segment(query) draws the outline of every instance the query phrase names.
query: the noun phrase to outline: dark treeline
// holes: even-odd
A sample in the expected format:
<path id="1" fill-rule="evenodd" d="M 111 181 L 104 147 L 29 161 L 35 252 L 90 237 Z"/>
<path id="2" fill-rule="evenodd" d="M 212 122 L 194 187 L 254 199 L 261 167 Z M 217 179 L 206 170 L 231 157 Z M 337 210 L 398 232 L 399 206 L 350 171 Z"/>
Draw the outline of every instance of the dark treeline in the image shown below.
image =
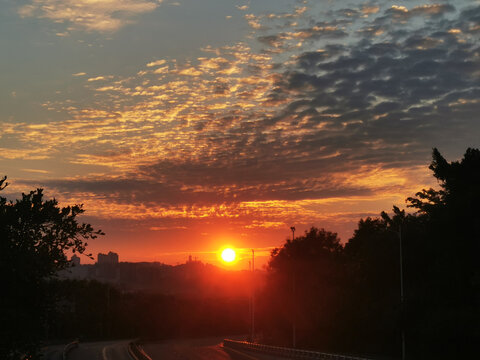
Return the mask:
<path id="1" fill-rule="evenodd" d="M 130 338 L 140 337 L 147 340 L 159 340 L 171 338 L 198 337 L 204 336 L 245 333 L 248 328 L 248 300 L 239 298 L 176 296 L 145 292 L 124 292 L 111 285 L 90 280 L 63 280 L 49 282 L 51 292 L 56 298 L 49 312 L 48 323 L 48 338 L 58 340 L 79 338 L 83 341 L 92 340 Z"/>
<path id="2" fill-rule="evenodd" d="M 312 228 L 302 236 L 286 241 L 282 248 L 273 251 L 268 270 L 267 284 L 259 300 L 259 318 L 261 331 L 261 341 L 290 346 L 293 341 L 293 323 L 296 328 L 296 347 L 317 349 L 328 352 L 362 354 L 388 358 L 401 357 L 402 329 L 404 329 L 406 359 L 449 358 L 462 358 L 479 354 L 480 334 L 480 209 L 480 151 L 469 148 L 461 161 L 448 163 L 435 148 L 430 167 L 442 190 L 423 190 L 407 200 L 409 206 L 418 211 L 410 215 L 394 206 L 392 215 L 382 212 L 381 217 L 361 219 L 352 237 L 343 247 L 336 234 L 322 229 Z M 400 238 L 402 247 L 403 263 L 404 302 L 402 307 L 400 279 Z"/>

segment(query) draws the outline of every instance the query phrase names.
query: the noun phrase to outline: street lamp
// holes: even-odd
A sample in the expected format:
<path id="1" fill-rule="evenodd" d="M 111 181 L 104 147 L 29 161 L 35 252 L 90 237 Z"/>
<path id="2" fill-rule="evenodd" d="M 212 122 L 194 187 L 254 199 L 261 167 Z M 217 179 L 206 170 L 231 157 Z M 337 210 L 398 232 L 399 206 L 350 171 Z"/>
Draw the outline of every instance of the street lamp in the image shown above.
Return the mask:
<path id="1" fill-rule="evenodd" d="M 399 240 L 400 272 L 400 287 L 401 309 L 401 330 L 402 352 L 402 360 L 405 360 L 405 327 L 404 320 L 405 316 L 404 295 L 404 291 L 403 268 L 403 260 L 402 237 L 402 229 L 400 224 L 398 234 Z"/>
<path id="2" fill-rule="evenodd" d="M 293 271 L 292 287 L 293 299 L 294 303 L 292 311 L 292 347 L 295 348 L 296 346 L 296 308 L 295 304 L 296 290 L 295 268 Z M 292 232 L 292 241 L 294 241 L 294 235 L 296 228 L 294 226 L 290 227 L 290 228 Z"/>
<path id="3" fill-rule="evenodd" d="M 251 284 L 252 288 L 251 293 L 251 306 L 250 308 L 251 312 L 250 316 L 251 324 L 251 341 L 254 342 L 255 330 L 255 311 L 254 307 L 255 291 L 255 280 L 254 276 L 255 266 L 255 256 L 254 249 L 252 249 L 251 272 Z"/>
<path id="4" fill-rule="evenodd" d="M 400 281 L 400 295 L 401 317 L 401 360 L 405 360 L 406 349 L 405 336 L 404 314 L 405 310 L 404 299 L 404 290 L 403 267 L 403 259 L 402 236 L 402 226 L 400 223 L 398 232 L 390 229 L 386 230 L 393 232 L 398 236 L 399 242 L 399 259 Z"/>

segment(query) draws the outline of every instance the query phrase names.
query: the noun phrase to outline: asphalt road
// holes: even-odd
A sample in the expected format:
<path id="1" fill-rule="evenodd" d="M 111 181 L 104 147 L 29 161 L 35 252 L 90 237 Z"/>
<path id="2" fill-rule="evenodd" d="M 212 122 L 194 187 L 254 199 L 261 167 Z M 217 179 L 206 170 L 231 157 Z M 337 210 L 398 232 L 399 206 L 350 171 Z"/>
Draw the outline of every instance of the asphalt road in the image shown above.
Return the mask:
<path id="1" fill-rule="evenodd" d="M 222 345 L 224 337 L 213 337 L 209 338 L 177 340 L 173 340 L 156 343 L 149 343 L 141 345 L 146 354 L 150 356 L 153 360 L 274 360 L 279 358 L 251 352 L 241 352 L 225 348 Z M 130 340 L 116 340 L 118 341 L 100 342 L 80 343 L 78 347 L 71 350 L 68 355 L 68 360 L 132 360 L 128 352 L 128 344 Z M 44 348 L 43 352 L 45 360 L 62 360 L 62 353 L 64 346 L 59 346 L 61 345 Z"/>
<path id="2" fill-rule="evenodd" d="M 117 341 L 103 342 L 81 343 L 79 344 L 78 348 L 73 349 L 68 355 L 68 360 L 132 360 L 128 352 L 128 344 L 130 340 L 121 340 Z"/>
<path id="3" fill-rule="evenodd" d="M 48 360 L 62 360 L 62 354 L 64 347 L 64 345 L 52 345 L 45 347 L 42 349 L 42 353 L 45 359 Z"/>
<path id="4" fill-rule="evenodd" d="M 130 340 L 116 340 L 118 341 L 100 342 L 80 343 L 78 347 L 71 350 L 68 355 L 68 360 L 132 360 L 128 352 L 128 344 Z M 62 360 L 62 353 L 64 346 L 51 346 L 53 347 L 48 347 L 43 350 L 44 358 L 47 360 Z"/>
<path id="5" fill-rule="evenodd" d="M 154 360 L 269 360 L 278 359 L 278 357 L 274 358 L 269 356 L 252 352 L 247 353 L 227 349 L 222 346 L 224 337 L 213 337 L 211 338 L 181 340 L 175 340 L 158 343 L 150 343 L 141 345 L 145 352 Z"/>

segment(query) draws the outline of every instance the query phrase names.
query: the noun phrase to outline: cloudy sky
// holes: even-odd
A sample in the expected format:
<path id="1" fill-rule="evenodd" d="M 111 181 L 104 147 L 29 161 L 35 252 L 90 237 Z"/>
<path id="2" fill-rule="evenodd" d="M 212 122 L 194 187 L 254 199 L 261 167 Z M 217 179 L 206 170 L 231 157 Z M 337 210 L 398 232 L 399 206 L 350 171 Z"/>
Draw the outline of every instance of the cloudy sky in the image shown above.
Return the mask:
<path id="1" fill-rule="evenodd" d="M 312 225 L 337 232 L 347 242 L 360 217 L 373 216 L 395 204 L 405 207 L 404 199 L 424 187 L 435 186 L 428 169 L 432 147 L 436 147 L 450 160 L 459 159 L 467 147 L 480 147 L 480 1 L 392 1 L 197 0 L 3 0 L 0 4 L 0 174 L 8 175 L 11 185 L 3 192 L 12 198 L 39 186 L 63 204 L 83 203 L 87 213 L 82 217 L 108 234 L 89 246 L 92 252 L 116 250 L 122 260 L 181 262 L 190 254 L 206 261 L 216 261 L 213 252 L 226 243 L 242 248 L 256 248 L 265 255 L 272 246 L 281 246 L 294 224 L 299 234 Z"/>

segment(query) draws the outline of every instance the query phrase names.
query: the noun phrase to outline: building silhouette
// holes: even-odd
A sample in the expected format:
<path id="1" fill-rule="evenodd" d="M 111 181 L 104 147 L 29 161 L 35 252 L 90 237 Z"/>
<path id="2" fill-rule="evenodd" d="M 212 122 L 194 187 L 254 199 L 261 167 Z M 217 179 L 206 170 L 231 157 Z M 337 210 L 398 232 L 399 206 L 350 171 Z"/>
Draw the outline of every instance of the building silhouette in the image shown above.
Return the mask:
<path id="1" fill-rule="evenodd" d="M 97 264 L 101 265 L 106 264 L 118 264 L 119 262 L 119 258 L 118 254 L 110 251 L 108 254 L 106 254 L 98 253 L 97 258 Z"/>
<path id="2" fill-rule="evenodd" d="M 71 258 L 70 261 L 73 266 L 80 266 L 81 262 L 80 261 L 80 257 L 78 257 L 78 256 L 74 254 Z"/>

